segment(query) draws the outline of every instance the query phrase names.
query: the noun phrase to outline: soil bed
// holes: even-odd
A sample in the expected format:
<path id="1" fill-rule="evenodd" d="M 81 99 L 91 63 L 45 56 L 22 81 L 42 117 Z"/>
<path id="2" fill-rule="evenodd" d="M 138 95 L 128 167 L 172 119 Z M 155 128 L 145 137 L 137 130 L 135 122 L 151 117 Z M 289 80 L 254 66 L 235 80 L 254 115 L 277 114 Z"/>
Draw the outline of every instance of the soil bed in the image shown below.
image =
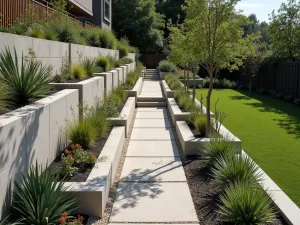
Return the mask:
<path id="1" fill-rule="evenodd" d="M 58 177 L 62 180 L 60 181 L 74 182 L 85 182 L 93 168 L 94 165 L 84 165 L 83 167 L 78 169 L 78 171 L 74 176 L 70 177 L 69 176 L 66 180 L 62 177 L 60 176 Z M 89 151 L 94 153 L 95 157 L 98 159 L 99 156 L 111 132 L 112 128 L 111 126 L 108 131 L 105 133 L 103 137 L 96 141 L 96 143 L 88 149 L 84 149 L 85 151 Z M 48 168 L 48 170 L 51 170 L 58 174 L 61 166 L 62 164 L 61 155 L 59 155 L 51 164 Z"/>
<path id="2" fill-rule="evenodd" d="M 219 202 L 218 191 L 214 187 L 213 182 L 210 178 L 210 174 L 209 170 L 205 166 L 205 162 L 201 160 L 195 156 L 191 156 L 189 157 L 184 157 L 183 161 L 183 165 L 189 186 L 191 194 L 200 224 L 205 225 L 220 225 L 225 223 L 220 222 L 218 215 L 215 213 L 218 208 L 217 203 Z M 288 225 L 281 216 L 278 217 L 272 225 Z"/>
<path id="3" fill-rule="evenodd" d="M 204 138 L 205 136 L 200 133 L 191 122 L 187 121 L 187 123 L 195 138 Z"/>

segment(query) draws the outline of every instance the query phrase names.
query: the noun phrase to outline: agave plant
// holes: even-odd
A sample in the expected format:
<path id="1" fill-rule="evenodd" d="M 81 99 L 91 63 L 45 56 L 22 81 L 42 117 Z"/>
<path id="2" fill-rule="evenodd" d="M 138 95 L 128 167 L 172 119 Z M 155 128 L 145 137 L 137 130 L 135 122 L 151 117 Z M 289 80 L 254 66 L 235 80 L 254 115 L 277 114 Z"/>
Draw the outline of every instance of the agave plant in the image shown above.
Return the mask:
<path id="1" fill-rule="evenodd" d="M 224 157 L 230 154 L 237 152 L 237 150 L 234 144 L 230 139 L 226 138 L 218 138 L 216 137 L 211 139 L 209 142 L 204 142 L 203 146 L 199 150 L 199 157 L 207 162 L 207 164 L 209 167 L 213 166 L 220 157 Z"/>
<path id="2" fill-rule="evenodd" d="M 271 201 L 268 195 L 257 185 L 253 185 L 253 183 L 241 182 L 243 183 L 236 183 L 232 184 L 226 189 L 224 194 L 221 196 L 219 206 L 218 212 L 221 216 L 223 222 L 231 224 L 247 225 L 251 225 L 266 224 L 272 223 L 275 217 L 274 209 L 272 206 Z"/>
<path id="3" fill-rule="evenodd" d="M 21 182 L 15 182 L 15 185 L 13 193 L 12 212 L 12 216 L 16 219 L 21 219 L 23 224 L 45 225 L 46 224 L 56 224 L 63 212 L 73 213 L 77 209 L 76 204 L 76 199 L 66 192 L 67 187 L 64 184 L 64 182 L 58 182 L 55 175 L 49 169 L 43 172 L 43 168 L 37 165 L 29 170 L 27 175 L 23 175 Z"/>
<path id="4" fill-rule="evenodd" d="M 212 176 L 214 179 L 216 186 L 221 190 L 223 190 L 231 184 L 238 182 L 243 182 L 256 183 L 261 181 L 262 175 L 257 166 L 252 159 L 248 156 L 244 157 L 232 155 L 227 156 L 218 158 L 212 169 Z"/>
<path id="5" fill-rule="evenodd" d="M 37 60 L 33 58 L 26 60 L 23 54 L 21 60 L 21 65 L 19 65 L 16 49 L 14 49 L 14 57 L 7 47 L 3 52 L 0 53 L 0 82 L 6 85 L 8 89 L 11 94 L 12 101 L 19 105 L 24 105 L 28 104 L 32 100 L 41 97 L 43 97 L 49 93 L 50 87 L 50 83 L 52 80 L 52 67 L 42 65 L 41 61 Z"/>

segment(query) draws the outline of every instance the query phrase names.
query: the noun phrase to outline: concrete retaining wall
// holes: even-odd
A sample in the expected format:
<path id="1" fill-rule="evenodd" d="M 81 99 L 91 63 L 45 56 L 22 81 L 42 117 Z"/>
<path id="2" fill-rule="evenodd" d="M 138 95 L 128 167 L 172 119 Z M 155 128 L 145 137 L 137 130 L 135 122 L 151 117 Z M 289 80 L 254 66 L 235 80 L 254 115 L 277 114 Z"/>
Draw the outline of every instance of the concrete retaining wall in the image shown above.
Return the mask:
<path id="1" fill-rule="evenodd" d="M 107 49 L 66 43 L 35 38 L 24 36 L 5 33 L 0 32 L 0 51 L 1 51 L 8 47 L 12 50 L 16 47 L 17 54 L 20 59 L 23 53 L 26 57 L 31 49 L 34 52 L 37 58 L 43 62 L 43 65 L 49 65 L 53 66 L 54 72 L 54 76 L 57 72 L 59 74 L 64 60 L 71 60 L 72 63 L 77 63 L 80 59 L 81 54 L 81 61 L 86 57 L 92 59 L 99 56 L 111 56 L 119 60 L 119 52 L 116 50 Z"/>
<path id="2" fill-rule="evenodd" d="M 95 73 L 94 76 L 99 76 L 104 78 L 104 83 L 105 93 L 103 94 L 107 95 L 112 91 L 113 87 L 113 80 L 112 73 L 108 72 L 104 72 L 106 73 Z"/>
<path id="3" fill-rule="evenodd" d="M 27 171 L 29 167 L 37 162 L 42 165 L 51 164 L 54 159 L 59 155 L 61 149 L 66 146 L 66 142 L 65 129 L 67 120 L 78 119 L 78 102 L 79 91 L 70 89 L 64 90 L 36 102 L 32 105 L 27 106 L 6 114 L 0 116 L 0 220 L 4 218 L 8 209 L 7 204 L 9 205 L 10 187 L 13 183 L 13 181 L 18 179 L 21 175 Z"/>
<path id="4" fill-rule="evenodd" d="M 78 89 L 79 91 L 79 102 L 81 102 L 84 104 L 86 104 L 95 108 L 99 108 L 101 104 L 101 103 L 104 99 L 104 93 L 105 89 L 104 84 L 104 77 L 95 77 L 76 83 L 53 83 L 56 89 L 60 90 L 67 89 Z"/>

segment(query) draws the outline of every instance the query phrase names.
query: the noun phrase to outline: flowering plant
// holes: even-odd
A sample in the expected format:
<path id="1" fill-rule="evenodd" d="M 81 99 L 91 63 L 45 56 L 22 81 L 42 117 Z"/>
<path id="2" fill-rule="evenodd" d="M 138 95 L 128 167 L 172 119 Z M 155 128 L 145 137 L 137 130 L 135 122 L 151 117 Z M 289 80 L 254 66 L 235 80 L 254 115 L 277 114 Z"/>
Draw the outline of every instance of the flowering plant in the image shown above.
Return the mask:
<path id="1" fill-rule="evenodd" d="M 59 224 L 62 225 L 82 225 L 83 223 L 84 218 L 79 214 L 78 214 L 76 218 L 72 217 L 73 218 L 69 217 L 68 216 L 68 215 L 65 211 L 59 219 Z"/>

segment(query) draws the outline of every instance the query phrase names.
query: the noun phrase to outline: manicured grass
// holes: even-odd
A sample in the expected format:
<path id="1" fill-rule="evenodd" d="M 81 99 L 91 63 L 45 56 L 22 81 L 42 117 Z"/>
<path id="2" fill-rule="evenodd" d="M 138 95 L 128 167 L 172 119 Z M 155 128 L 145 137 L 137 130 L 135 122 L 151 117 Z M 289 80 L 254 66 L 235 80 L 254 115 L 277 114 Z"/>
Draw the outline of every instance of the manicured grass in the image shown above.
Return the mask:
<path id="1" fill-rule="evenodd" d="M 279 100 L 275 100 L 268 96 L 264 96 L 244 91 L 239 91 L 227 89 L 215 89 L 212 95 L 212 113 L 214 110 L 215 103 L 219 97 L 218 109 L 225 112 L 229 115 L 224 122 L 225 127 L 242 140 L 242 144 L 244 151 L 252 157 L 255 161 L 280 187 L 299 207 L 300 205 L 300 114 L 300 108 Z M 197 99 L 199 99 L 201 94 L 206 97 L 207 93 L 207 89 L 197 90 Z"/>

